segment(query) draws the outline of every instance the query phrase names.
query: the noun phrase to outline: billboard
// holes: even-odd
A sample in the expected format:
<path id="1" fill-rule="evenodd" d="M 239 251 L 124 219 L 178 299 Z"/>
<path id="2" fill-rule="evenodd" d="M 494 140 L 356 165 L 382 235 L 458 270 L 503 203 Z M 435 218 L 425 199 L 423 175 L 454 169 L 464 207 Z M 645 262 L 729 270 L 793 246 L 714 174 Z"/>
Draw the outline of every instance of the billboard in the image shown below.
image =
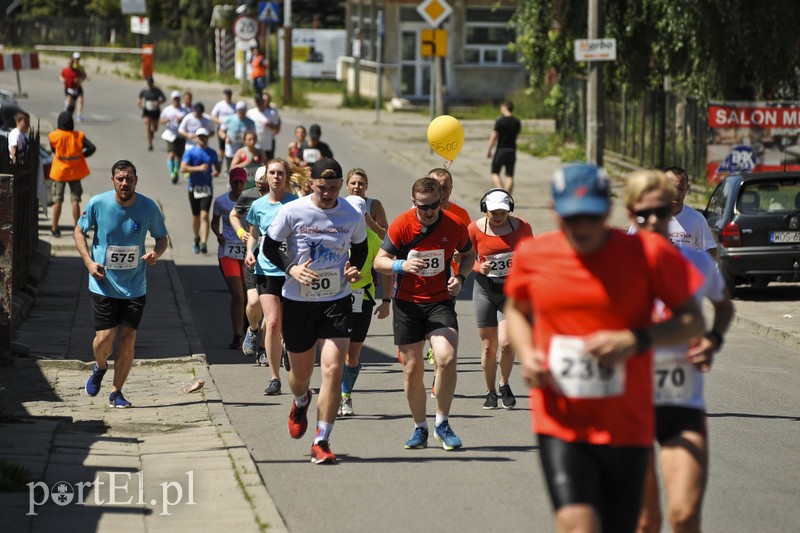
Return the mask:
<path id="1" fill-rule="evenodd" d="M 800 101 L 754 101 L 752 102 L 713 102 L 708 105 L 708 130 L 706 174 L 708 183 L 712 184 L 720 181 L 730 173 L 746 171 L 758 172 L 791 170 L 800 172 Z"/>
<path id="2" fill-rule="evenodd" d="M 292 32 L 292 78 L 336 79 L 337 61 L 340 56 L 346 55 L 346 30 L 314 29 L 300 29 L 294 28 Z M 283 59 L 283 30 L 279 30 L 279 57 Z M 282 61 L 279 66 L 280 75 L 283 75 L 283 66 Z"/>

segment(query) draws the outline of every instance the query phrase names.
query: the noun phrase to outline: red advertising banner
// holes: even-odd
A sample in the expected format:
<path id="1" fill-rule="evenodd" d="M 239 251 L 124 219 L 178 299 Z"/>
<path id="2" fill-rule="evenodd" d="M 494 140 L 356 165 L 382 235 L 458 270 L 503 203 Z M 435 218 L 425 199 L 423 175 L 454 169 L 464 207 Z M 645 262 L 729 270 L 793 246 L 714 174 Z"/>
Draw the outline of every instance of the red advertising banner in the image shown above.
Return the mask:
<path id="1" fill-rule="evenodd" d="M 800 147 L 797 143 L 800 138 L 800 101 L 755 101 L 753 102 L 735 102 L 709 103 L 708 108 L 708 134 L 706 168 L 707 180 L 709 184 L 717 183 L 729 174 L 740 172 L 800 171 Z"/>

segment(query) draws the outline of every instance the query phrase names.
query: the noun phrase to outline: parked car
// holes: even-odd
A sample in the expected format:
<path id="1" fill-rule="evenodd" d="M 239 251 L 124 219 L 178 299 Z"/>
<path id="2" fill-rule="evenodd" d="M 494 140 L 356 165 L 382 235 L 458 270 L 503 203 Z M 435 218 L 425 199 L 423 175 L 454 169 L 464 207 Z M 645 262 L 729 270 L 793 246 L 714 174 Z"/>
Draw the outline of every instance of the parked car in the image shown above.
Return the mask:
<path id="1" fill-rule="evenodd" d="M 800 172 L 729 175 L 718 184 L 709 201 L 704 213 L 718 246 L 720 271 L 732 291 L 736 285 L 749 284 L 756 287 L 764 287 L 771 282 L 800 282 Z"/>
<path id="2" fill-rule="evenodd" d="M 0 105 L 9 105 L 18 106 L 18 104 L 12 93 L 6 90 L 0 89 Z"/>
<path id="3" fill-rule="evenodd" d="M 16 127 L 15 117 L 17 113 L 23 110 L 15 104 L 7 103 L 0 101 L 0 128 L 7 129 L 12 129 Z"/>

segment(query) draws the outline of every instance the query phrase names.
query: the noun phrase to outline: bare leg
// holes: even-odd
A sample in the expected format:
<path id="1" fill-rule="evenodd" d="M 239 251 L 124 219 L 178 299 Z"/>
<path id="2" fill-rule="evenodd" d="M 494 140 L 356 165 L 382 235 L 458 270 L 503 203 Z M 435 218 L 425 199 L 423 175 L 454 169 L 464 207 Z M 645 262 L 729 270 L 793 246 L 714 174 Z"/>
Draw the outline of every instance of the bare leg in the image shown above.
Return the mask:
<path id="1" fill-rule="evenodd" d="M 79 202 L 72 201 L 71 204 L 73 220 L 74 222 L 73 227 L 78 225 L 78 221 L 80 217 L 80 206 Z"/>
<path id="2" fill-rule="evenodd" d="M 708 455 L 708 444 L 704 435 L 689 431 L 683 431 L 680 436 L 666 443 L 662 446 L 659 458 L 667 499 L 667 515 L 671 528 L 675 533 L 699 532 L 701 524 L 701 510 L 707 477 Z"/>
<path id="3" fill-rule="evenodd" d="M 208 211 L 201 211 L 200 216 L 199 227 L 200 239 L 203 244 L 207 243 L 209 232 L 209 215 Z"/>
<path id="4" fill-rule="evenodd" d="M 497 337 L 497 332 L 498 328 L 492 327 L 486 328 L 479 328 L 479 334 L 481 341 L 482 348 L 481 361 L 487 391 L 495 391 L 497 362 L 496 355 L 498 342 Z"/>
<path id="5" fill-rule="evenodd" d="M 556 528 L 559 533 L 601 533 L 600 517 L 592 506 L 585 504 L 575 504 L 562 507 L 556 512 Z"/>
<path id="6" fill-rule="evenodd" d="M 505 179 L 505 191 L 506 189 L 509 193 L 513 193 L 514 179 L 512 176 L 506 176 Z"/>
<path id="7" fill-rule="evenodd" d="M 240 335 L 243 329 L 244 313 L 243 314 L 244 304 L 244 291 L 241 278 L 234 276 L 224 278 L 231 296 L 230 307 L 230 313 L 233 330 L 234 335 Z"/>
<path id="8" fill-rule="evenodd" d="M 264 345 L 267 349 L 267 355 L 269 362 L 269 367 L 272 375 L 272 379 L 280 379 L 281 339 L 282 315 L 280 297 L 269 294 L 261 294 L 259 298 L 263 312 L 265 325 L 264 332 L 265 337 L 264 341 Z"/>
<path id="9" fill-rule="evenodd" d="M 129 374 L 134 358 L 134 348 L 137 330 L 125 325 L 119 325 L 119 335 L 118 352 L 115 361 L 114 368 L 113 391 L 117 391 L 121 390 Z"/>
<path id="10" fill-rule="evenodd" d="M 648 460 L 643 499 L 643 507 L 639 519 L 639 523 L 637 529 L 637 533 L 658 533 L 661 529 L 662 518 L 660 506 L 658 482 L 656 475 L 654 455 L 656 450 L 651 449 L 648 455 Z"/>
<path id="11" fill-rule="evenodd" d="M 420 423 L 426 420 L 426 393 L 423 380 L 424 372 L 424 362 L 422 356 L 422 351 L 424 340 L 414 344 L 400 345 L 399 350 L 404 372 L 404 388 L 413 419 L 415 423 Z"/>
<path id="12" fill-rule="evenodd" d="M 53 207 L 53 212 L 51 218 L 52 226 L 52 230 L 55 231 L 58 229 L 58 225 L 61 214 L 62 208 L 62 202 L 54 202 Z"/>
<path id="13" fill-rule="evenodd" d="M 334 339 L 324 339 L 322 347 L 320 365 L 322 381 L 317 402 L 317 416 L 319 421 L 333 424 L 336 418 L 341 396 L 341 383 L 344 359 L 349 343 L 349 338 L 336 338 Z"/>
<path id="14" fill-rule="evenodd" d="M 493 186 L 496 188 L 502 188 L 502 183 L 500 175 L 493 172 L 491 178 L 492 176 Z"/>
<path id="15" fill-rule="evenodd" d="M 501 376 L 500 381 L 504 384 L 508 384 L 515 360 L 515 354 L 511 346 L 507 330 L 507 324 L 505 320 L 499 322 L 498 331 L 498 335 L 500 358 L 500 372 Z"/>
<path id="16" fill-rule="evenodd" d="M 436 373 L 436 394 L 437 414 L 449 415 L 450 409 L 454 394 L 457 380 L 457 362 L 458 332 L 450 328 L 440 328 L 430 333 L 430 340 L 437 366 Z"/>

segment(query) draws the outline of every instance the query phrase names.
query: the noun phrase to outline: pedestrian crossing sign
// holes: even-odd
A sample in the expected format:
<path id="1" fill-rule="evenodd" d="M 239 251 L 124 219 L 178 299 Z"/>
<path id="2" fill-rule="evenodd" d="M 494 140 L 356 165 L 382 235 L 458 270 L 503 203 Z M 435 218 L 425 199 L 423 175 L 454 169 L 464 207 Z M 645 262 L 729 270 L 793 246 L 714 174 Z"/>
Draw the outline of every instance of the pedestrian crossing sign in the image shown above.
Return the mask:
<path id="1" fill-rule="evenodd" d="M 275 2 L 259 2 L 258 7 L 258 20 L 262 22 L 273 23 L 279 23 L 279 3 Z"/>

